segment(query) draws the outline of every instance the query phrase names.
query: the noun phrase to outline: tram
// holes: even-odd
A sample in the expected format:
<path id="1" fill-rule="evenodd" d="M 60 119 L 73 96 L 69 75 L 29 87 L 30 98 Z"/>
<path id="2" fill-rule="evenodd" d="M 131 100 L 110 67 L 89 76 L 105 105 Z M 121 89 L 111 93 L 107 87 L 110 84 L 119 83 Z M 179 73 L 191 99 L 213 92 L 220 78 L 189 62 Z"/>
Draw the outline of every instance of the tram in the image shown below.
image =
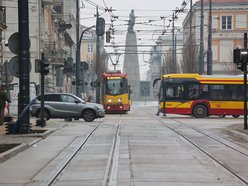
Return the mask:
<path id="1" fill-rule="evenodd" d="M 128 75 L 125 73 L 121 73 L 121 71 L 111 71 L 103 73 L 102 78 L 102 86 L 103 84 L 102 91 L 102 97 L 103 103 L 102 103 L 107 114 L 108 113 L 125 113 L 130 110 L 131 104 L 130 96 L 131 92 L 130 87 L 128 84 Z"/>

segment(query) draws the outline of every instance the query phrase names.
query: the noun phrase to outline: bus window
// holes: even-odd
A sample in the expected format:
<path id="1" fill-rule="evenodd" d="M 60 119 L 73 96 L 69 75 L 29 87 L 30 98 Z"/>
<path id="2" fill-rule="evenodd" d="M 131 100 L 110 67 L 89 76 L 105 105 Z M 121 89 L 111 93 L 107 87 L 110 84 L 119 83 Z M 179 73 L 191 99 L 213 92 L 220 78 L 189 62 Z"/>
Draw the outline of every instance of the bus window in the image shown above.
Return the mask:
<path id="1" fill-rule="evenodd" d="M 166 100 L 181 99 L 185 98 L 184 97 L 185 91 L 184 85 L 180 84 L 167 84 L 166 93 Z"/>
<path id="2" fill-rule="evenodd" d="M 231 87 L 234 85 L 211 85 L 211 97 L 210 95 L 211 100 L 231 100 L 232 98 L 232 92 L 233 88 Z"/>
<path id="3" fill-rule="evenodd" d="M 199 90 L 200 92 L 199 85 L 197 84 L 190 84 L 189 87 L 189 91 L 188 95 L 189 99 L 197 99 L 199 96 Z"/>

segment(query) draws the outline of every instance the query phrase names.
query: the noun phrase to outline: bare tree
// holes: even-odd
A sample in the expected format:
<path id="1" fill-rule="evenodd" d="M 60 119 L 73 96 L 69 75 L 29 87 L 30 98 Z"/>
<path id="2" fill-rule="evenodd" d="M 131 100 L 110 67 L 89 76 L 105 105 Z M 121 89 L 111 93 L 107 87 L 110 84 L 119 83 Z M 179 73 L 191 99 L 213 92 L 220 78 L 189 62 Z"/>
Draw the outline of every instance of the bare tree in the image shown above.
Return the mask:
<path id="1" fill-rule="evenodd" d="M 173 55 L 172 53 L 168 53 L 166 56 L 164 63 L 163 61 L 163 66 L 162 68 L 164 69 L 162 69 L 164 73 L 165 74 L 169 74 L 173 73 L 173 67 L 174 69 L 173 60 Z"/>
<path id="2" fill-rule="evenodd" d="M 191 36 L 186 42 L 183 48 L 183 59 L 181 61 L 181 68 L 183 73 L 197 73 L 199 68 L 199 58 L 198 47 L 196 45 L 195 40 L 193 36 Z"/>

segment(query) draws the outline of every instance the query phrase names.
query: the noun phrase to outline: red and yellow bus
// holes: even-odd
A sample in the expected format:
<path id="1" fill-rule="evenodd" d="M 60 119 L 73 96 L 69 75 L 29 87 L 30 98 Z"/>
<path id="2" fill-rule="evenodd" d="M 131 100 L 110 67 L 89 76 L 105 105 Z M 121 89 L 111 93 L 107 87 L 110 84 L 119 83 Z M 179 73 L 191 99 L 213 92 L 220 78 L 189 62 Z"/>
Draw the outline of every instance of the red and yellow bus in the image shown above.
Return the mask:
<path id="1" fill-rule="evenodd" d="M 244 114 L 244 95 L 243 76 L 220 76 L 210 75 L 188 74 L 168 74 L 164 75 L 160 78 L 161 82 L 159 94 L 159 99 L 160 103 L 159 106 L 160 112 L 165 113 L 177 114 L 192 115 L 198 118 L 202 118 L 211 115 L 218 115 L 220 116 L 231 115 L 236 118 Z"/>
<path id="2" fill-rule="evenodd" d="M 130 94 L 131 92 L 130 87 L 128 84 L 128 76 L 126 73 L 122 73 L 119 71 L 111 71 L 109 72 L 105 72 L 102 76 L 103 86 L 102 91 L 103 105 L 106 112 L 107 113 L 115 112 L 116 113 L 124 113 L 130 110 L 131 105 Z"/>

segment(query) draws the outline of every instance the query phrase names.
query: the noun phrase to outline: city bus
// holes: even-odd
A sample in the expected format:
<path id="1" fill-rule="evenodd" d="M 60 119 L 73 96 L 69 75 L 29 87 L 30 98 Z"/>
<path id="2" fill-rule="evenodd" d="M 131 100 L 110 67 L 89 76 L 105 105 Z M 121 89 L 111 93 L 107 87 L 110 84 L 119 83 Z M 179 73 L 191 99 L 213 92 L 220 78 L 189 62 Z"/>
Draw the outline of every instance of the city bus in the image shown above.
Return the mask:
<path id="1" fill-rule="evenodd" d="M 128 75 L 125 73 L 121 73 L 121 71 L 111 71 L 103 73 L 102 78 L 102 84 L 103 86 L 102 91 L 103 105 L 106 112 L 107 113 L 125 113 L 129 111 L 131 106 L 130 94 L 131 94 L 130 86 L 128 84 Z"/>
<path id="2" fill-rule="evenodd" d="M 158 98 L 159 96 L 159 111 L 163 113 L 177 114 L 192 115 L 197 118 L 201 118 L 206 117 L 210 115 L 217 115 L 223 117 L 227 115 L 231 115 L 236 118 L 244 114 L 244 97 L 243 76 L 222 76 L 210 75 L 188 74 L 168 74 L 166 75 L 162 75 L 161 78 L 154 80 L 153 85 L 155 85 L 158 80 L 161 80 L 160 88 Z"/>

